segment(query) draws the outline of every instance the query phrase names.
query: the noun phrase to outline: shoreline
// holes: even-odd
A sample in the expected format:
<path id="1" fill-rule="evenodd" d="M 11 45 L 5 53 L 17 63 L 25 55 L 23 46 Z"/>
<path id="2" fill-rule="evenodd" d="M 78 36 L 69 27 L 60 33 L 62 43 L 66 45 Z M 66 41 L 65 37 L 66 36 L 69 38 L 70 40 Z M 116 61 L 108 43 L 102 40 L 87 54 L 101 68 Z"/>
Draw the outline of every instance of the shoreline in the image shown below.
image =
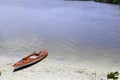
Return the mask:
<path id="1" fill-rule="evenodd" d="M 3 62 L 1 57 L 0 59 L 1 59 L 0 61 L 1 65 L 0 63 L 0 69 L 2 73 L 2 75 L 0 77 L 1 80 L 22 80 L 20 79 L 25 80 L 38 80 L 42 79 L 47 80 L 97 80 L 95 79 L 102 80 L 100 79 L 105 80 L 107 80 L 106 76 L 108 72 L 105 73 L 101 71 L 102 72 L 96 71 L 96 70 L 85 67 L 81 67 L 81 66 L 79 67 L 75 65 L 74 66 L 70 65 L 56 63 L 49 62 L 47 58 L 43 60 L 36 64 L 24 69 L 14 72 L 13 73 L 14 67 L 13 69 L 12 65 L 15 60 L 13 59 L 9 60 L 11 59 L 4 60 L 5 58 L 2 59 L 5 61 Z"/>
<path id="2" fill-rule="evenodd" d="M 93 0 L 96 2 L 104 3 L 113 4 L 120 5 L 120 1 L 116 0 Z"/>

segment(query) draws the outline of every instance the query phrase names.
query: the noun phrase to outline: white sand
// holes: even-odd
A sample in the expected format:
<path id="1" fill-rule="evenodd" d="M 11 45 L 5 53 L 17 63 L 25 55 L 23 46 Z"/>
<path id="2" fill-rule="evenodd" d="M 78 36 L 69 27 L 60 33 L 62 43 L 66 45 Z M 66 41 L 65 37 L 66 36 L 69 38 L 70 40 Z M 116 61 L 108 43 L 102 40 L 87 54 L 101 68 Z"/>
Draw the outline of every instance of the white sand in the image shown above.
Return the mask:
<path id="1" fill-rule="evenodd" d="M 14 72 L 13 73 L 14 67 L 13 69 L 12 64 L 18 59 L 10 59 L 5 60 L 5 58 L 0 58 L 0 70 L 2 71 L 2 75 L 0 76 L 0 80 L 107 80 L 106 77 L 106 73 L 96 72 L 98 71 L 88 69 L 88 68 L 81 67 L 68 65 L 57 63 L 53 63 L 51 62 L 46 58 L 40 62 L 34 65 L 24 69 Z"/>
<path id="2" fill-rule="evenodd" d="M 106 77 L 107 72 L 106 69 L 107 67 L 109 71 L 109 69 L 112 65 L 110 64 L 111 66 L 108 65 L 107 64 L 105 68 L 102 64 L 106 64 L 108 60 L 114 61 L 111 59 L 109 59 L 105 57 L 107 59 L 103 59 L 103 56 L 98 59 L 99 61 L 95 61 L 94 57 L 92 61 L 90 61 L 89 57 L 83 56 L 78 57 L 74 55 L 70 54 L 69 53 L 70 56 L 66 55 L 62 56 L 63 54 L 57 54 L 57 53 L 52 56 L 50 55 L 45 59 L 42 61 L 32 66 L 19 71 L 13 72 L 14 68 L 11 66 L 23 56 L 21 54 L 18 60 L 18 58 L 10 58 L 15 56 L 15 54 L 13 55 L 11 51 L 16 52 L 16 57 L 17 55 L 18 57 L 17 52 L 23 51 L 27 52 L 32 49 L 35 50 L 41 46 L 42 42 L 42 40 L 34 40 L 28 39 L 28 41 L 24 40 L 26 38 L 23 38 L 23 40 L 19 40 L 19 39 L 15 41 L 12 40 L 4 43 L 3 44 L 1 43 L 2 46 L 0 50 L 2 54 L 0 55 L 0 70 L 2 71 L 2 75 L 0 76 L 0 80 L 107 80 Z M 88 15 L 88 17 L 92 16 L 91 14 L 89 15 L 87 14 L 91 13 L 88 9 L 87 11 L 87 7 L 94 8 L 94 4 L 89 3 L 90 5 L 87 4 L 86 8 L 86 3 L 83 2 L 82 4 L 70 2 L 66 4 L 66 2 L 60 2 L 56 3 L 53 0 L 52 5 L 50 0 L 46 2 L 43 2 L 46 0 L 41 0 L 44 1 L 39 3 L 39 0 L 34 1 L 32 0 L 27 1 L 21 0 L 10 2 L 9 0 L 3 0 L 0 6 L 1 18 L 0 17 L 1 26 L 0 28 L 2 32 L 3 32 L 2 37 L 7 37 L 7 33 L 8 35 L 10 32 L 10 37 L 15 35 L 16 33 L 20 34 L 23 32 L 19 31 L 19 30 L 23 28 L 26 32 L 31 28 L 36 26 L 36 28 L 40 26 L 46 26 L 55 28 L 54 27 L 56 26 L 61 27 L 61 23 L 63 27 L 68 26 L 74 25 L 79 26 L 79 25 L 84 26 L 83 23 L 85 24 L 91 24 L 92 23 L 88 20 L 87 19 L 87 23 L 86 22 L 86 19 L 80 20 L 80 18 L 83 18 Z M 1 55 L 6 55 L 6 52 L 7 50 L 7 53 L 11 55 L 11 56 L 6 57 L 2 57 Z M 113 21 L 117 19 L 119 22 L 119 18 L 115 17 L 117 18 L 113 18 Z M 100 18 L 104 23 L 105 21 L 103 20 L 102 19 L 104 15 L 101 15 L 102 18 Z M 101 8 L 101 4 L 97 4 L 100 5 L 96 7 L 100 8 L 99 7 Z M 92 64 L 89 62 L 94 62 L 96 64 Z M 60 56 L 61 55 L 61 58 L 55 58 L 59 56 Z M 96 15 L 94 16 L 98 19 L 99 17 L 96 17 Z M 108 25 L 112 25 L 114 23 L 112 23 Z M 108 31 L 108 33 L 110 32 L 106 29 L 105 31 Z M 75 46 L 70 43 L 69 44 L 73 46 Z M 89 53 L 90 49 L 87 54 L 90 55 Z M 92 53 L 96 53 L 98 51 L 96 51 Z M 96 24 L 98 25 L 99 20 Z M 55 46 L 51 47 L 52 45 L 49 46 L 52 48 Z M 97 13 L 95 12 L 97 11 L 93 12 L 93 13 Z M 111 20 L 112 18 L 113 17 L 110 17 Z M 84 30 L 84 28 L 80 29 Z M 31 32 L 35 32 L 33 31 L 35 30 L 31 31 Z M 5 49 L 4 51 L 3 49 L 4 47 Z M 119 70 L 117 69 L 115 68 L 115 70 Z M 21 27 L 18 29 L 16 28 Z M 84 32 L 83 30 L 81 33 Z M 83 17 L 80 16 L 83 15 Z M 61 46 L 64 47 L 64 46 L 65 45 Z M 2 49 L 3 50 L 3 54 L 2 51 Z M 69 58 L 69 59 L 66 58 L 70 57 Z M 85 13 L 84 11 L 85 8 Z M 112 11 L 111 9 L 110 12 Z M 101 28 L 101 23 L 100 26 Z M 118 25 L 120 24 L 115 24 Z M 86 28 L 85 31 L 86 33 Z M 35 45 L 37 44 L 38 46 Z M 68 61 L 71 60 L 70 62 Z M 108 20 L 109 21 L 109 17 Z"/>

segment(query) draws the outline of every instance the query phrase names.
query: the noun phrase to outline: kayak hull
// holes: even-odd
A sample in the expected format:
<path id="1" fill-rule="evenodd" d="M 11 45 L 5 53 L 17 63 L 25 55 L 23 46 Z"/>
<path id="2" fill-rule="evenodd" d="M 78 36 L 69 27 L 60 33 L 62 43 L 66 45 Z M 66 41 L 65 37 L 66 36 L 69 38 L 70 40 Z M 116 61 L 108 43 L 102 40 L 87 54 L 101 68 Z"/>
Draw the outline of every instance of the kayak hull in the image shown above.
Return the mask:
<path id="1" fill-rule="evenodd" d="M 19 61 L 12 65 L 15 69 L 19 69 L 30 65 L 35 63 L 41 60 L 47 56 L 48 55 L 48 51 L 46 50 L 42 51 L 40 51 L 40 52 L 36 54 L 37 53 L 33 53 L 27 56 Z"/>

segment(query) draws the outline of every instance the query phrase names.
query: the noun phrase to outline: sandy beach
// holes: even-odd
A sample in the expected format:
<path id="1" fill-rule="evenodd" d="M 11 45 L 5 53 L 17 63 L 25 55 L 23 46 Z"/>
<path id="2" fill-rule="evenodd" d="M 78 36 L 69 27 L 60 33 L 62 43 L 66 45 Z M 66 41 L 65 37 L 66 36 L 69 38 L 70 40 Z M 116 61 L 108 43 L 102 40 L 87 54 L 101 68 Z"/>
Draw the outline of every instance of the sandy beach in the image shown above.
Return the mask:
<path id="1" fill-rule="evenodd" d="M 76 1 L 52 0 L 1 0 L 0 3 L 0 70 L 2 73 L 0 77 L 0 80 L 107 80 L 107 75 L 109 71 L 116 71 L 120 72 L 120 21 L 120 10 L 119 6 L 99 3 L 92 1 Z M 12 65 L 13 64 L 32 52 L 35 51 L 42 50 L 47 48 L 48 52 L 48 56 L 44 59 L 38 63 L 34 65 L 24 69 L 14 72 Z"/>
<path id="2" fill-rule="evenodd" d="M 0 75 L 0 80 L 44 80 L 42 79 L 47 80 L 107 80 L 106 76 L 107 74 L 107 72 L 103 73 L 105 72 L 96 71 L 95 69 L 88 68 L 90 69 L 83 67 L 74 65 L 74 66 L 58 63 L 52 63 L 52 61 L 50 61 L 50 59 L 46 57 L 46 58 L 38 63 L 35 64 L 31 66 L 15 72 L 13 72 L 14 68 L 13 69 L 12 64 L 17 60 L 18 60 L 17 58 L 9 59 L 5 60 L 5 58 L 0 58 L 0 69 L 2 73 L 1 77 Z M 4 63 L 3 61 L 4 59 Z"/>

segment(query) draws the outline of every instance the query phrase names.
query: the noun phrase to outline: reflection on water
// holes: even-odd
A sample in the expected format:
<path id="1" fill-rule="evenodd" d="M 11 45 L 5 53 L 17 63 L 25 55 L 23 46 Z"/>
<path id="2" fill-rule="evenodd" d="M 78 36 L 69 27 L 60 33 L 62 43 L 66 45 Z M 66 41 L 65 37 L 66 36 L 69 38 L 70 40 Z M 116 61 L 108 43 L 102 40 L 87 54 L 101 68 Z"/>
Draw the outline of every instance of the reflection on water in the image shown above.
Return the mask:
<path id="1" fill-rule="evenodd" d="M 44 1 L 37 1 L 37 0 L 30 3 L 29 3 L 22 1 L 19 3 L 14 1 L 12 2 L 6 1 L 1 1 L 0 6 L 0 50 L 1 54 L 5 54 L 7 53 L 14 54 L 23 52 L 24 53 L 28 53 L 35 50 L 43 49 L 47 49 L 49 50 L 51 54 L 50 56 L 54 59 L 60 60 L 62 59 L 74 61 L 77 63 L 82 62 L 86 63 L 90 62 L 94 63 L 105 64 L 107 63 L 109 65 L 113 64 L 118 66 L 120 63 L 119 57 L 120 55 L 119 51 L 120 47 L 120 11 L 119 6 L 115 5 L 104 4 L 92 2 L 85 2 L 55 1 L 50 2 Z M 45 5 L 42 4 L 44 3 Z"/>

